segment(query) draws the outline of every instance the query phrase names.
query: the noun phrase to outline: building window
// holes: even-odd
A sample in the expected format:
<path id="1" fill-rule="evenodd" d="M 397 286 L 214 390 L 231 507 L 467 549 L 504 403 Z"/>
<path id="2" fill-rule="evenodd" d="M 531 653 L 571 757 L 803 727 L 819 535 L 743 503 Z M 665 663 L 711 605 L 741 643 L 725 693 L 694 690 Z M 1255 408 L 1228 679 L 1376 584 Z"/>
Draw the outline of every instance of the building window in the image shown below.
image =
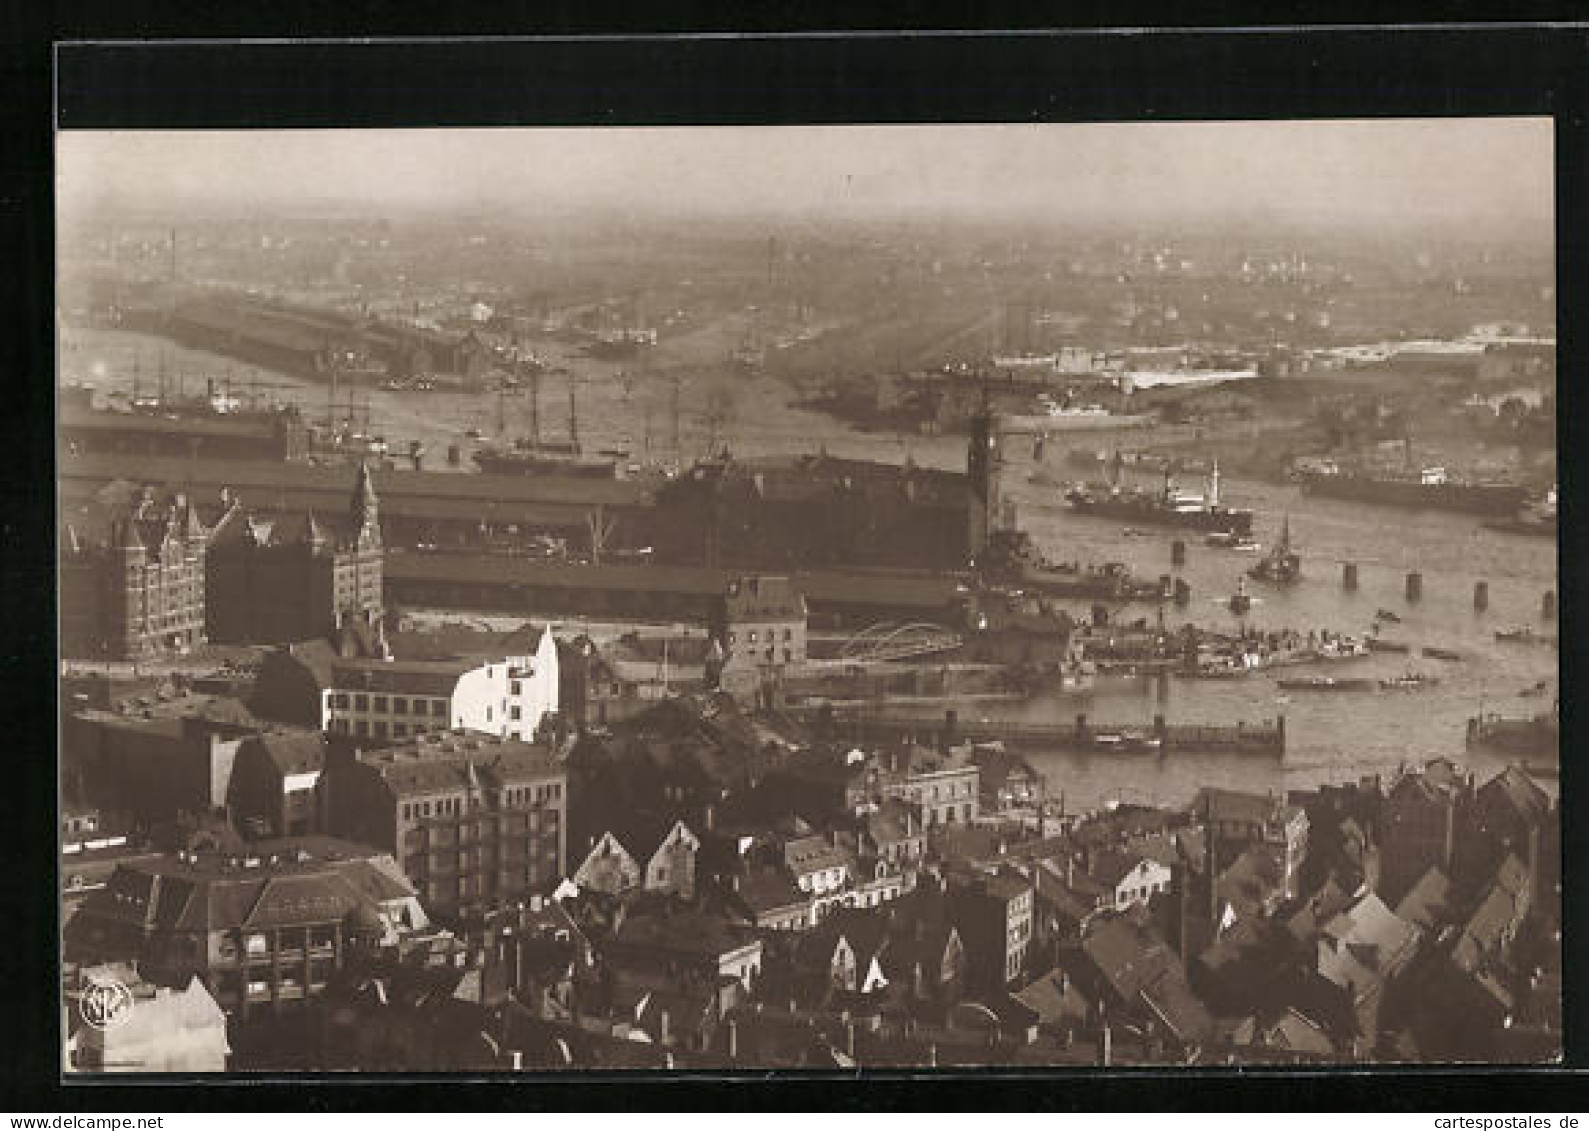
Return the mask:
<path id="1" fill-rule="evenodd" d="M 509 694 L 516 697 L 522 695 L 522 682 L 519 680 L 512 680 L 510 683 Z"/>
<path id="2" fill-rule="evenodd" d="M 404 715 L 408 714 L 409 703 L 406 697 L 393 697 L 392 704 L 392 709 L 394 714 Z"/>
<path id="3" fill-rule="evenodd" d="M 339 692 L 335 692 L 330 695 L 330 706 L 335 708 L 347 709 L 349 702 L 349 696 L 345 693 Z"/>
<path id="4" fill-rule="evenodd" d="M 384 738 L 388 737 L 389 731 L 389 727 L 387 723 L 383 721 L 378 721 L 373 724 L 373 729 L 374 737 L 380 738 Z"/>
<path id="5" fill-rule="evenodd" d="M 513 705 L 510 709 L 510 718 L 515 721 L 521 720 L 521 708 L 517 705 Z"/>
<path id="6" fill-rule="evenodd" d="M 448 703 L 446 699 L 439 699 L 433 701 L 431 705 L 431 712 L 434 717 L 445 718 L 447 713 Z"/>
<path id="7" fill-rule="evenodd" d="M 783 658 L 785 663 L 793 663 L 792 650 L 786 647 L 783 651 Z"/>
<path id="8" fill-rule="evenodd" d="M 487 722 L 492 721 L 492 708 L 488 705 L 485 709 L 485 718 Z"/>
<path id="9" fill-rule="evenodd" d="M 360 711 L 364 711 L 368 710 L 369 698 L 366 694 L 361 693 L 354 695 L 354 709 Z"/>
<path id="10" fill-rule="evenodd" d="M 376 713 L 386 713 L 388 710 L 388 697 L 383 695 L 378 695 L 374 697 L 374 704 L 373 708 Z"/>
<path id="11" fill-rule="evenodd" d="M 783 640 L 787 642 L 792 639 L 792 630 L 787 627 L 783 629 Z"/>

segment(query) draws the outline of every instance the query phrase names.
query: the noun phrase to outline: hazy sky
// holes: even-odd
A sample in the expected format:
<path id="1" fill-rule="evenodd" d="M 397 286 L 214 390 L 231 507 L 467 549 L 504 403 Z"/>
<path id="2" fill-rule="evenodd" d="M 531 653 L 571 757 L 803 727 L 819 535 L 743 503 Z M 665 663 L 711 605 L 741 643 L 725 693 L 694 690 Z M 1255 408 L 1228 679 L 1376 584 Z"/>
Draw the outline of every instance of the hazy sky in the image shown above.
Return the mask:
<path id="1" fill-rule="evenodd" d="M 1132 219 L 1252 215 L 1278 219 L 1548 220 L 1552 215 L 1552 123 L 1546 118 L 1291 122 L 619 129 L 178 132 L 146 133 L 65 132 L 58 136 L 62 218 L 71 219 L 104 204 L 197 208 L 209 213 L 310 201 L 367 202 L 372 213 L 411 206 L 518 204 L 525 208 L 578 206 L 695 212 L 737 211 L 862 216 L 896 213 L 1059 218 L 1117 215 Z"/>

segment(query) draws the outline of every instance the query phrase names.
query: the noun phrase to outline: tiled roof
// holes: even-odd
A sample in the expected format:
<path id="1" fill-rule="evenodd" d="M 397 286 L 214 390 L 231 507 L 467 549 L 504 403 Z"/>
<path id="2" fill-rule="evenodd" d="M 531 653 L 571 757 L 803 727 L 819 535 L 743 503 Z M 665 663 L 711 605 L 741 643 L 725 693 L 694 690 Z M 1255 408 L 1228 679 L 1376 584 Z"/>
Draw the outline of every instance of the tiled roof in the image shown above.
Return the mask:
<path id="1" fill-rule="evenodd" d="M 1503 800 L 1521 820 L 1530 824 L 1541 824 L 1549 816 L 1550 802 L 1548 795 L 1518 766 L 1509 766 L 1479 790 L 1481 798 Z"/>
<path id="2" fill-rule="evenodd" d="M 1431 866 L 1403 897 L 1395 909 L 1397 917 L 1430 933 L 1436 933 L 1450 921 L 1452 889 L 1451 881 L 1439 868 Z"/>
<path id="3" fill-rule="evenodd" d="M 361 753 L 358 760 L 378 773 L 394 793 L 400 796 L 466 787 L 477 780 L 492 788 L 519 782 L 546 780 L 565 773 L 548 748 L 526 742 L 466 731 L 433 732 L 403 746 L 381 748 Z"/>
<path id="4" fill-rule="evenodd" d="M 239 928 L 262 929 L 342 920 L 364 905 L 414 895 L 394 864 L 371 863 L 368 849 L 324 836 L 260 842 L 250 847 L 254 855 L 244 858 L 210 854 L 182 857 L 171 854 L 126 861 L 117 871 L 108 886 L 86 900 L 81 914 L 173 930 L 207 932 Z"/>
<path id="5" fill-rule="evenodd" d="M 739 901 L 755 915 L 759 915 L 807 904 L 812 900 L 809 894 L 801 892 L 782 869 L 770 868 L 754 868 L 740 878 L 737 894 Z"/>
<path id="6" fill-rule="evenodd" d="M 325 761 L 325 738 L 319 731 L 279 729 L 265 732 L 250 740 L 259 746 L 283 776 L 305 773 L 322 769 Z"/>

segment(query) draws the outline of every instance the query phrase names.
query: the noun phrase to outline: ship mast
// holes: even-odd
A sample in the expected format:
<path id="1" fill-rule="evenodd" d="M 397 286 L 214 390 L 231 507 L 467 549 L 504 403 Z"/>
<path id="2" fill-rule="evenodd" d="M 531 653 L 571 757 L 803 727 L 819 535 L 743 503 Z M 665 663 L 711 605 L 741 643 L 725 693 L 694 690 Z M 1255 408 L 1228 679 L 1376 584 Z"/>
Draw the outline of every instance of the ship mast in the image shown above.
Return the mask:
<path id="1" fill-rule="evenodd" d="M 533 448 L 539 446 L 539 418 L 538 414 L 540 379 L 540 372 L 539 367 L 532 365 L 529 370 L 530 386 L 530 442 Z"/>
<path id="2" fill-rule="evenodd" d="M 1220 473 L 1216 457 L 1213 463 L 1208 479 L 1206 504 L 1207 508 L 1211 510 L 1219 506 Z"/>
<path id="3" fill-rule="evenodd" d="M 576 454 L 579 450 L 579 440 L 576 395 L 576 386 L 571 375 L 568 386 L 569 406 L 569 424 L 570 446 Z"/>

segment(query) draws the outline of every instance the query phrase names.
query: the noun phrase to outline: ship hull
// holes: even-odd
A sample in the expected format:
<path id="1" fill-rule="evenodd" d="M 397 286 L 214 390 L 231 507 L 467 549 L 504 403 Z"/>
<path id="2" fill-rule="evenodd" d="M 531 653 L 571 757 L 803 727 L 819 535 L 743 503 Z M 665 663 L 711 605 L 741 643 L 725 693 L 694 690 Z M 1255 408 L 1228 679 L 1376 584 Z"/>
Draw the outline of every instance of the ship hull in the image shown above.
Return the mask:
<path id="1" fill-rule="evenodd" d="M 530 457 L 476 453 L 473 460 L 483 473 L 507 475 L 550 475 L 567 477 L 609 479 L 616 477 L 616 464 L 607 461 L 571 460 L 543 457 Z"/>
<path id="2" fill-rule="evenodd" d="M 1094 516 L 1128 520 L 1138 523 L 1202 531 L 1227 533 L 1245 537 L 1251 534 L 1253 517 L 1250 512 L 1213 509 L 1182 511 L 1132 499 L 1098 498 L 1073 494 L 1068 501 L 1075 512 Z"/>
<path id="3" fill-rule="evenodd" d="M 1502 516 L 1515 515 L 1527 498 L 1527 488 L 1512 485 L 1443 483 L 1425 484 L 1420 482 L 1372 479 L 1341 475 L 1325 475 L 1303 479 L 1303 491 L 1312 495 L 1411 509 L 1440 510 Z"/>

